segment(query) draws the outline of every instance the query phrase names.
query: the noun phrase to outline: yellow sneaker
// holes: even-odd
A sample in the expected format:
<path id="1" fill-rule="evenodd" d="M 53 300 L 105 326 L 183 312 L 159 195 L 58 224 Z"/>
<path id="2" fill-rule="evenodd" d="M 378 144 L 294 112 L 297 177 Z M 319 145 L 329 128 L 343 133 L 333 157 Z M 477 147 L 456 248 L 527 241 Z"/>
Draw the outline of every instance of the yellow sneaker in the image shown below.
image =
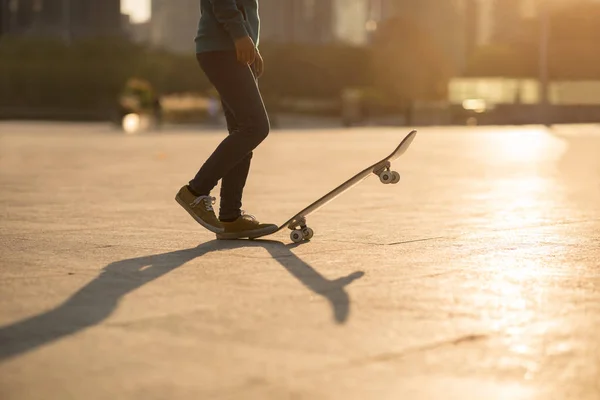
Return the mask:
<path id="1" fill-rule="evenodd" d="M 194 219 L 204 227 L 214 233 L 219 233 L 224 232 L 224 228 L 222 224 L 216 216 L 212 206 L 215 202 L 215 198 L 208 196 L 195 196 L 186 185 L 180 189 L 175 198 L 175 199 Z"/>
<path id="2" fill-rule="evenodd" d="M 232 222 L 221 222 L 224 228 L 224 233 L 217 233 L 217 239 L 223 240 L 232 239 L 248 238 L 250 239 L 276 232 L 278 229 L 278 225 L 259 223 L 254 216 L 242 212 L 242 215 L 236 220 Z"/>

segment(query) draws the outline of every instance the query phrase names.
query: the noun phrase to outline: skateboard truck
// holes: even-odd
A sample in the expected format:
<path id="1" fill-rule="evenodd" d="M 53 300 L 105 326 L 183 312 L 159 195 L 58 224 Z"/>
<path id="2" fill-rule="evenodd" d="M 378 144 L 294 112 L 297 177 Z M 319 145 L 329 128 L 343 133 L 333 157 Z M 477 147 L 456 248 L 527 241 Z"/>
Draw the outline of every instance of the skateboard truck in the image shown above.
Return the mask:
<path id="1" fill-rule="evenodd" d="M 373 173 L 378 176 L 379 176 L 380 180 L 383 184 L 397 184 L 400 180 L 400 175 L 397 171 L 390 171 L 391 165 L 390 161 L 386 161 L 379 165 L 378 165 L 373 168 Z"/>
<path id="2" fill-rule="evenodd" d="M 314 231 L 306 225 L 306 218 L 302 217 L 292 221 L 288 226 L 288 228 L 293 231 L 290 234 L 290 239 L 295 243 L 299 243 L 305 240 L 310 240 L 314 235 Z"/>

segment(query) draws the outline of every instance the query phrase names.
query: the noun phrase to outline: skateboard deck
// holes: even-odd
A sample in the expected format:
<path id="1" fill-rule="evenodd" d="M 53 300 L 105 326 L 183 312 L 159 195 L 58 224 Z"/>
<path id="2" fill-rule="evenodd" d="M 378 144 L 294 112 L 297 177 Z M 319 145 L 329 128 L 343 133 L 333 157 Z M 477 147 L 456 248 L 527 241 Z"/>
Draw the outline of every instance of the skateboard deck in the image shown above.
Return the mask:
<path id="1" fill-rule="evenodd" d="M 400 180 L 400 175 L 396 172 L 390 170 L 392 161 L 394 161 L 404 154 L 415 138 L 417 131 L 413 130 L 407 135 L 390 155 L 366 168 L 326 194 L 293 216 L 279 227 L 277 231 L 262 236 L 252 237 L 253 239 L 274 234 L 287 227 L 292 231 L 290 235 L 291 240 L 296 243 L 311 239 L 315 232 L 306 225 L 306 217 L 312 214 L 336 198 L 366 179 L 373 174 L 379 176 L 381 182 L 385 184 L 397 184 Z"/>

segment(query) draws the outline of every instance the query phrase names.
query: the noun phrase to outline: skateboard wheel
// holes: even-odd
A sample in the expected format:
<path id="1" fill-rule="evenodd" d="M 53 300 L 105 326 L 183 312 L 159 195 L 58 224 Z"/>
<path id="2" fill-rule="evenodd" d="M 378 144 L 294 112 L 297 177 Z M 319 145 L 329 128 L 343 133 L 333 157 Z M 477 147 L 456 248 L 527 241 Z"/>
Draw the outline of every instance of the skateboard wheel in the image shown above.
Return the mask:
<path id="1" fill-rule="evenodd" d="M 393 171 L 392 174 L 392 179 L 391 183 L 393 184 L 397 184 L 400 181 L 401 177 L 399 173 L 395 171 Z"/>
<path id="2" fill-rule="evenodd" d="M 303 239 L 306 240 L 310 240 L 314 235 L 314 231 L 310 228 L 307 227 L 302 230 Z"/>
<path id="3" fill-rule="evenodd" d="M 392 172 L 388 171 L 384 171 L 379 175 L 380 179 L 380 181 L 384 184 L 389 184 L 391 183 L 393 179 L 393 175 Z"/>
<path id="4" fill-rule="evenodd" d="M 290 239 L 295 243 L 299 243 L 303 241 L 304 240 L 304 236 L 301 230 L 295 230 L 290 233 Z"/>

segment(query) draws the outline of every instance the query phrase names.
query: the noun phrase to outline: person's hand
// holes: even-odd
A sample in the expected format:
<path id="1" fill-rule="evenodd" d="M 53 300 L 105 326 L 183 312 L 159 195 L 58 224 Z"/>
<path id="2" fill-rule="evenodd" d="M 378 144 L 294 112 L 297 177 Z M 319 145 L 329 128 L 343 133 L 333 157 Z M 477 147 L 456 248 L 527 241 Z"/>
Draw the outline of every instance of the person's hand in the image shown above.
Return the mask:
<path id="1" fill-rule="evenodd" d="M 264 71 L 264 61 L 262 57 L 258 51 L 256 51 L 255 64 L 255 69 L 257 78 L 259 78 L 263 75 Z"/>
<path id="2" fill-rule="evenodd" d="M 246 36 L 235 40 L 235 44 L 237 56 L 239 62 L 246 65 L 250 65 L 254 63 L 257 51 L 256 52 L 254 41 L 248 36 Z"/>

